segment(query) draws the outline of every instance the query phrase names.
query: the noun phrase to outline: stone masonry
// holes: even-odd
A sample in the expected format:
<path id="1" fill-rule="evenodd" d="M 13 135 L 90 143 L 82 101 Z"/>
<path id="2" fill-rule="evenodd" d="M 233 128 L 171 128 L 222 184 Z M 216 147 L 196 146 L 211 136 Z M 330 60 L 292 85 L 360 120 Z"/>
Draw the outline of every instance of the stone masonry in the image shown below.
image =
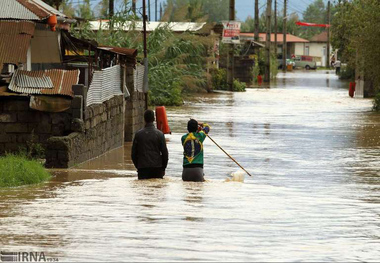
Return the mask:
<path id="1" fill-rule="evenodd" d="M 83 119 L 75 118 L 72 121 L 72 130 L 74 131 L 66 136 L 53 136 L 47 140 L 46 163 L 47 167 L 67 168 L 96 157 L 108 151 L 123 145 L 124 141 L 124 121 L 125 101 L 123 95 L 119 95 L 112 98 L 101 104 L 92 105 L 86 108 L 83 113 Z"/>

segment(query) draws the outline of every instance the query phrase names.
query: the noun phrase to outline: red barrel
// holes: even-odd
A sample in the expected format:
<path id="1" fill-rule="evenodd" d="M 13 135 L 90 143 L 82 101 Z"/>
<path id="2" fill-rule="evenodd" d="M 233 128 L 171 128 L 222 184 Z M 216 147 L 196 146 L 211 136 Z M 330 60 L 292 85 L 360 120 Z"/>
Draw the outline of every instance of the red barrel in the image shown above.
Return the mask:
<path id="1" fill-rule="evenodd" d="M 161 130 L 164 134 L 171 134 L 171 132 L 168 123 L 167 117 L 166 110 L 164 106 L 157 106 L 155 110 L 156 112 L 156 117 L 157 129 Z"/>
<path id="2" fill-rule="evenodd" d="M 262 77 L 263 76 L 259 75 L 257 77 L 258 84 L 261 85 L 263 80 L 262 81 Z"/>
<path id="3" fill-rule="evenodd" d="M 354 97 L 355 87 L 356 89 L 356 83 L 354 82 L 350 82 L 349 87 L 349 95 L 350 97 Z"/>

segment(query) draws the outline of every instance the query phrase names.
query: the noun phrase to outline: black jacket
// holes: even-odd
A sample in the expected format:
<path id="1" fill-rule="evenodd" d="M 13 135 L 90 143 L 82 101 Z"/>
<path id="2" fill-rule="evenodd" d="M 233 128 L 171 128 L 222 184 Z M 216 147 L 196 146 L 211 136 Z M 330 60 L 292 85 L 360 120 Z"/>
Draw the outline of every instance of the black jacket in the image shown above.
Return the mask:
<path id="1" fill-rule="evenodd" d="M 162 132 L 154 127 L 153 123 L 148 123 L 144 128 L 140 130 L 136 133 L 133 141 L 132 152 L 132 160 L 134 164 L 137 169 L 148 168 L 157 168 L 161 167 L 164 171 L 166 169 L 168 161 L 168 152 L 164 135 Z"/>

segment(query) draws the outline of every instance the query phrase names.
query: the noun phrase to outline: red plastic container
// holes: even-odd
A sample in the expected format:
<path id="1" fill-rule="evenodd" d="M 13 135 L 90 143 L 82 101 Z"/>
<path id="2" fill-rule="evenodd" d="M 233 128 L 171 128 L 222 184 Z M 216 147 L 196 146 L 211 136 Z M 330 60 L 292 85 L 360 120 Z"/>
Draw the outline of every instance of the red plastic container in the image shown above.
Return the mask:
<path id="1" fill-rule="evenodd" d="M 161 130 L 164 134 L 171 134 L 170 127 L 169 127 L 167 118 L 166 109 L 164 106 L 157 106 L 155 110 L 156 112 L 156 117 L 157 129 Z"/>

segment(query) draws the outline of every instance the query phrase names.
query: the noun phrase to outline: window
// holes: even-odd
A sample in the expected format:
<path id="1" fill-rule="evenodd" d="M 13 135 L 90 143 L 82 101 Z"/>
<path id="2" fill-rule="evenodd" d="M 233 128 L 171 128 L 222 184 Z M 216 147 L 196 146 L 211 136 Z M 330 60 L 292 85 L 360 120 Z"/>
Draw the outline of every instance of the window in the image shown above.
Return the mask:
<path id="1" fill-rule="evenodd" d="M 309 56 L 309 46 L 306 46 L 305 49 L 305 55 L 308 56 Z"/>

